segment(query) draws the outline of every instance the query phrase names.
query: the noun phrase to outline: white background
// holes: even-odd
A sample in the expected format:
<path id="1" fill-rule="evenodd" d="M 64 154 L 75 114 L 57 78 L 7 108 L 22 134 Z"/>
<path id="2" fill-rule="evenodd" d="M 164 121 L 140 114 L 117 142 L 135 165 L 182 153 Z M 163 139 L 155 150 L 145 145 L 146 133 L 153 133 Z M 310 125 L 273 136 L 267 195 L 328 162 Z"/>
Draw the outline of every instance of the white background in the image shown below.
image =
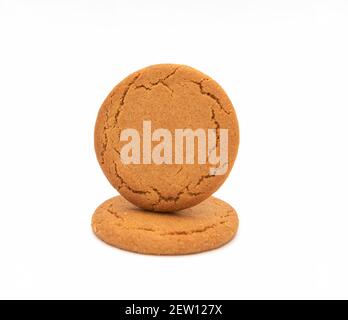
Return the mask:
<path id="1" fill-rule="evenodd" d="M 309 1 L 139 1 L 0 1 L 0 298 L 66 298 L 157 299 L 176 298 L 180 299 L 305 298 L 348 298 L 348 169 L 348 90 L 348 1 Z M 228 246 L 207 253 L 180 257 L 158 257 L 133 254 L 110 247 L 95 238 L 90 227 L 91 215 L 99 204 L 115 194 L 100 170 L 94 153 L 93 140 L 94 122 L 100 105 L 112 87 L 130 73 L 148 65 L 165 62 L 188 64 L 210 75 L 225 88 L 235 106 L 240 123 L 241 135 L 240 151 L 232 173 L 216 195 L 234 206 L 240 217 L 239 235 Z"/>

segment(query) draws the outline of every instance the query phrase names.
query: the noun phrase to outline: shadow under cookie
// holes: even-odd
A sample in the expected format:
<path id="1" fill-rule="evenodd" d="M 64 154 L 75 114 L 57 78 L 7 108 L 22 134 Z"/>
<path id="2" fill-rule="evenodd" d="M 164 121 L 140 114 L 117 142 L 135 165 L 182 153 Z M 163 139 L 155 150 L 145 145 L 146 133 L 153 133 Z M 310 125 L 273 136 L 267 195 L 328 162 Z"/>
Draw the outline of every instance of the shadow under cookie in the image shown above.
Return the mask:
<path id="1" fill-rule="evenodd" d="M 178 255 L 202 252 L 220 247 L 230 241 L 236 234 L 238 227 L 238 217 L 236 212 L 230 205 L 223 201 L 214 197 L 210 197 L 198 205 L 191 208 L 172 213 L 166 213 L 152 212 L 137 208 L 121 196 L 117 196 L 106 201 L 97 208 L 92 218 L 92 228 L 97 237 L 109 244 L 122 249 L 139 253 L 159 255 Z"/>

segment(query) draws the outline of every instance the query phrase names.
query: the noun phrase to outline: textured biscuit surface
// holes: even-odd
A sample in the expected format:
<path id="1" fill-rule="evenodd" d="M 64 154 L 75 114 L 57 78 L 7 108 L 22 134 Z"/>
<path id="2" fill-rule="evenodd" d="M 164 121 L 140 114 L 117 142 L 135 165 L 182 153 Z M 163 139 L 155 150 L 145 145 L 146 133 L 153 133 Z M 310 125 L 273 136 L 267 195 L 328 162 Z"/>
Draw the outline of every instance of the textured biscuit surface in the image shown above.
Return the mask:
<path id="1" fill-rule="evenodd" d="M 174 211 L 190 207 L 199 203 L 215 192 L 224 182 L 233 166 L 237 153 L 239 141 L 239 130 L 236 115 L 231 102 L 225 92 L 216 82 L 206 75 L 188 66 L 169 64 L 163 64 L 147 67 L 132 74 L 118 84 L 110 93 L 100 108 L 95 127 L 95 148 L 98 160 L 104 173 L 109 181 L 127 200 L 144 209 L 156 211 Z M 122 147 L 126 142 L 119 141 L 122 129 L 135 128 L 142 137 L 143 121 L 152 121 L 152 131 L 161 128 L 168 129 L 174 137 L 175 129 L 228 129 L 228 162 L 221 164 L 228 167 L 224 175 L 211 175 L 211 163 L 198 164 L 196 159 L 194 164 L 125 164 L 121 162 L 120 153 Z M 219 144 L 215 149 L 218 155 L 220 150 Z M 217 130 L 217 139 L 219 142 L 219 130 Z M 153 148 L 159 142 L 152 142 Z"/>
<path id="2" fill-rule="evenodd" d="M 219 199 L 211 197 L 194 207 L 176 212 L 172 213 L 162 213 L 143 210 L 133 205 L 121 196 L 117 196 L 106 201 L 97 208 L 92 218 L 92 228 L 97 237 L 107 243 L 116 247 L 130 251 L 147 254 L 162 255 L 175 255 L 196 253 L 213 249 L 221 246 L 231 240 L 237 232 L 238 226 L 238 217 L 236 212 L 231 206 Z"/>

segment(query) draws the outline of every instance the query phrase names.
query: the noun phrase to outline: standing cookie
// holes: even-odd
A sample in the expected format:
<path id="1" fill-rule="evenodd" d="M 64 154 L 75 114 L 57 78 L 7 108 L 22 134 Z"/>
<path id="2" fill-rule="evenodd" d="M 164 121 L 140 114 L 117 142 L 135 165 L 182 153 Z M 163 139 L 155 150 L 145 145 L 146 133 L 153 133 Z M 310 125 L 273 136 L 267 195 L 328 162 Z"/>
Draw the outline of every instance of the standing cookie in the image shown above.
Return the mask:
<path id="1" fill-rule="evenodd" d="M 109 244 L 125 250 L 141 253 L 160 255 L 176 255 L 194 253 L 210 250 L 219 247 L 228 242 L 235 236 L 238 228 L 238 216 L 234 209 L 229 205 L 223 201 L 213 197 L 209 198 L 195 207 L 172 213 L 159 213 L 142 210 L 136 207 L 119 195 L 106 201 L 96 209 L 92 219 L 92 228 L 97 237 Z"/>
<path id="2" fill-rule="evenodd" d="M 237 153 L 239 141 L 239 132 L 237 118 L 231 102 L 222 88 L 208 76 L 190 67 L 182 65 L 163 64 L 148 67 L 131 74 L 113 89 L 100 108 L 95 127 L 95 148 L 98 160 L 104 173 L 110 182 L 127 200 L 144 209 L 156 211 L 176 211 L 196 205 L 206 199 L 220 187 L 227 177 L 234 163 Z"/>

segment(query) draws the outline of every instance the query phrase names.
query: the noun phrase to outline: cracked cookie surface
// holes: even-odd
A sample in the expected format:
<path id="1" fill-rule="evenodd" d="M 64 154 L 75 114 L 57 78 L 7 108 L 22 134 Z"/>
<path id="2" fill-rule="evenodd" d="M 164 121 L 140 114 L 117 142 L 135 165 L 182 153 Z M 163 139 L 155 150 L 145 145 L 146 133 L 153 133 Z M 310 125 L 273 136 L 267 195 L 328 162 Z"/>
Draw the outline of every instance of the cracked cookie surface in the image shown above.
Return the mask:
<path id="1" fill-rule="evenodd" d="M 127 200 L 144 209 L 155 211 L 176 211 L 196 205 L 207 198 L 217 190 L 225 180 L 232 169 L 237 153 L 239 141 L 239 130 L 236 115 L 232 104 L 224 90 L 213 80 L 206 75 L 188 66 L 171 64 L 163 64 L 147 67 L 132 74 L 118 84 L 110 93 L 100 108 L 95 127 L 95 148 L 98 160 L 104 173 L 109 181 Z M 121 147 L 127 142 L 120 142 L 120 136 L 123 129 L 133 128 L 138 130 L 142 139 L 142 127 L 145 120 L 150 120 L 152 124 L 152 131 L 161 128 L 169 129 L 173 136 L 175 129 L 188 128 L 195 130 L 201 128 L 206 130 L 210 128 L 217 129 L 217 141 L 219 141 L 219 128 L 228 129 L 228 155 L 227 170 L 224 175 L 210 175 L 211 163 L 198 164 L 196 159 L 194 164 L 122 164 L 120 156 Z M 219 143 L 216 148 L 217 155 L 220 149 Z M 152 148 L 158 143 L 152 142 Z M 197 154 L 197 142 L 194 153 Z"/>
<path id="2" fill-rule="evenodd" d="M 152 212 L 140 209 L 129 202 L 121 196 L 117 196 L 106 201 L 97 208 L 92 218 L 92 228 L 96 236 L 105 242 L 109 244 L 122 249 L 139 253 L 159 255 L 175 255 L 195 253 L 206 251 L 222 246 L 231 240 L 237 232 L 238 226 L 238 217 L 236 211 L 229 205 L 223 201 L 213 197 L 210 197 L 198 205 L 191 208 L 171 213 L 166 213 Z"/>

